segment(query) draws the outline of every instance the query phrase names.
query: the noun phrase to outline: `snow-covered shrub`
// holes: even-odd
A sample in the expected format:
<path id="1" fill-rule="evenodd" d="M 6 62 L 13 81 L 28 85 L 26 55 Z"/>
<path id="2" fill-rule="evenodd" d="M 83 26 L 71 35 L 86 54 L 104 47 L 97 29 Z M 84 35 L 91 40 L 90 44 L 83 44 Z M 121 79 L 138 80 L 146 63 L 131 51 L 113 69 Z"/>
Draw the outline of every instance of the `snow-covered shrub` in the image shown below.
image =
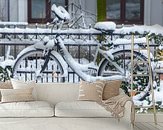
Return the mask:
<path id="1" fill-rule="evenodd" d="M 0 81 L 2 81 L 9 80 L 11 76 L 11 72 L 12 70 L 11 66 L 6 66 L 6 68 L 4 68 L 0 66 Z"/>

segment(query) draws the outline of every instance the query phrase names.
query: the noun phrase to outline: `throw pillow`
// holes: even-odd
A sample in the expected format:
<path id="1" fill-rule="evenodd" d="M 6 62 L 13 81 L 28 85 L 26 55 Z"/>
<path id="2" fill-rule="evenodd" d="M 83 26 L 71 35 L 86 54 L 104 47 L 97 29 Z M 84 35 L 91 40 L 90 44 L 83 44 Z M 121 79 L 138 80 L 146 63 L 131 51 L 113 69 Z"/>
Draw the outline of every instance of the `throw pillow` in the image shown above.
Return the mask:
<path id="1" fill-rule="evenodd" d="M 122 81 L 118 80 L 110 80 L 108 81 L 103 81 L 105 84 L 103 92 L 103 97 L 102 95 L 103 100 L 106 100 L 112 97 L 119 95 L 119 89 Z"/>
<path id="2" fill-rule="evenodd" d="M 24 81 L 11 78 L 11 82 L 14 89 L 20 89 L 33 88 L 33 92 L 32 93 L 35 100 L 37 100 L 37 96 L 36 87 L 36 83 L 33 81 L 28 82 L 24 82 Z"/>
<path id="3" fill-rule="evenodd" d="M 82 100 L 93 101 L 101 101 L 102 97 L 102 95 L 104 84 L 102 81 L 91 82 L 81 81 L 80 84 L 79 91 L 79 95 L 78 100 Z"/>
<path id="4" fill-rule="evenodd" d="M 25 89 L 1 89 L 1 93 L 2 97 L 1 101 L 2 103 L 11 102 L 20 102 L 29 101 L 33 101 L 34 99 L 32 95 L 32 92 L 33 88 L 29 88 Z"/>
<path id="5" fill-rule="evenodd" d="M 0 89 L 12 89 L 13 88 L 10 80 L 8 80 L 4 82 L 0 82 Z M 1 100 L 1 92 L 0 94 L 0 102 Z"/>
<path id="6" fill-rule="evenodd" d="M 25 82 L 21 80 L 11 78 L 11 82 L 14 89 L 24 89 L 30 87 L 35 87 L 35 82 L 34 81 L 26 82 Z"/>
<path id="7" fill-rule="evenodd" d="M 0 89 L 12 89 L 13 88 L 10 80 L 8 80 L 4 82 L 0 82 Z"/>

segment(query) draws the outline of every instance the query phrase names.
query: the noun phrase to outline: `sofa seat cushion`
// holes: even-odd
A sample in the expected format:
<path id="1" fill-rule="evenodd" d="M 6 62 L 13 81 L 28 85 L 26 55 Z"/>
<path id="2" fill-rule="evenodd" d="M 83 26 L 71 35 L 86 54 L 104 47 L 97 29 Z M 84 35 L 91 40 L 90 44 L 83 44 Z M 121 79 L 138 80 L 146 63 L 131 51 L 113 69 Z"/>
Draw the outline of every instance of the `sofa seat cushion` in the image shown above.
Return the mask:
<path id="1" fill-rule="evenodd" d="M 54 111 L 50 104 L 48 102 L 44 101 L 34 101 L 30 102 L 19 102 L 5 103 L 1 103 L 0 106 L 0 117 L 49 117 L 54 116 Z"/>
<path id="2" fill-rule="evenodd" d="M 55 109 L 55 116 L 60 117 L 112 117 L 110 112 L 105 110 L 106 109 L 97 103 L 93 101 L 73 101 L 71 102 L 60 102 L 56 104 Z"/>

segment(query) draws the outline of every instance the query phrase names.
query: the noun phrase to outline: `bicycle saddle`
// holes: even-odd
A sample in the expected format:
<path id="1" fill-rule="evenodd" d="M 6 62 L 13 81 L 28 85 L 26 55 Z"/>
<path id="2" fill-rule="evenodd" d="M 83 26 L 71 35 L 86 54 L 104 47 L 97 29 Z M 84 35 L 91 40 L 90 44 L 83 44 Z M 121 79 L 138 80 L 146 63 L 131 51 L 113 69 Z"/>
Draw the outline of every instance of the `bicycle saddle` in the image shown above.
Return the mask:
<path id="1" fill-rule="evenodd" d="M 116 29 L 116 24 L 113 22 L 112 22 L 108 21 L 110 22 L 97 22 L 94 27 L 96 29 L 102 31 L 100 32 L 111 33 Z"/>
<path id="2" fill-rule="evenodd" d="M 64 7 L 60 6 L 57 7 L 54 3 L 51 8 L 51 11 L 59 18 L 57 19 L 64 20 L 70 20 L 71 19 L 70 15 Z"/>

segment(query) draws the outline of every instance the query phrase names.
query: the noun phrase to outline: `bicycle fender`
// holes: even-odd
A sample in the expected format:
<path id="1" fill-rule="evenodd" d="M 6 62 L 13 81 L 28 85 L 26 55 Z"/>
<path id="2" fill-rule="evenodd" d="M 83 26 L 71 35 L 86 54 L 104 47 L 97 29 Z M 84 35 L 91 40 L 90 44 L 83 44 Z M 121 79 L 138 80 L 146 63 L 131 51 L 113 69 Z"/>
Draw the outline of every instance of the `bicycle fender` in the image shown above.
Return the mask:
<path id="1" fill-rule="evenodd" d="M 16 60 L 15 58 L 15 62 L 18 58 L 19 60 L 19 56 L 20 57 L 24 54 L 32 50 L 37 50 L 34 45 L 30 45 L 32 46 L 29 46 L 24 49 L 18 54 Z"/>
<path id="2" fill-rule="evenodd" d="M 100 62 L 98 66 L 99 66 L 97 71 L 97 75 L 99 75 L 99 71 L 101 68 L 102 63 L 104 62 L 105 58 L 102 58 L 102 60 L 100 60 Z"/>

